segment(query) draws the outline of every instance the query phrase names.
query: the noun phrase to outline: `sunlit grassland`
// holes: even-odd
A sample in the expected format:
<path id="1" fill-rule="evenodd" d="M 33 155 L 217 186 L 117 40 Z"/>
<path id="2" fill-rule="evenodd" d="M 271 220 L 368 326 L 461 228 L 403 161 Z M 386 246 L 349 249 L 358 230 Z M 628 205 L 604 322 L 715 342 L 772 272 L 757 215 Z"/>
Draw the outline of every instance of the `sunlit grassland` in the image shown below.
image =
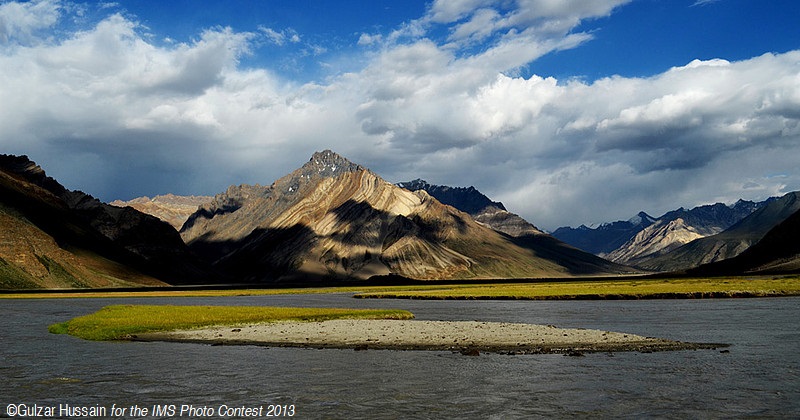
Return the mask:
<path id="1" fill-rule="evenodd" d="M 354 295 L 359 298 L 399 298 L 422 299 L 523 299 L 538 300 L 561 299 L 646 299 L 669 298 L 706 298 L 786 296 L 800 295 L 800 277 L 772 278 L 754 278 L 733 277 L 729 278 L 647 279 L 559 281 L 528 283 L 521 284 L 517 283 L 484 285 L 461 285 L 420 290 L 390 291 L 367 291 Z"/>
<path id="2" fill-rule="evenodd" d="M 139 298 L 217 297 L 304 294 L 346 293 L 362 298 L 470 299 L 628 299 L 781 296 L 800 295 L 800 276 L 769 277 L 765 276 L 743 277 L 678 278 L 660 279 L 637 277 L 607 279 L 595 278 L 554 279 L 507 282 L 487 282 L 473 281 L 456 284 L 433 281 L 429 283 L 397 286 L 363 286 L 269 289 L 180 290 L 172 289 L 141 291 L 102 291 L 19 293 L 0 293 L 0 299 L 75 298 Z"/>
<path id="3" fill-rule="evenodd" d="M 214 306 L 133 305 L 113 305 L 105 307 L 94 313 L 72 319 L 66 322 L 50 325 L 49 332 L 59 334 L 67 334 L 90 340 L 116 340 L 128 338 L 136 334 L 200 328 L 219 325 L 230 326 L 283 321 L 319 321 L 335 319 L 413 319 L 413 314 L 403 310 L 390 310 L 326 308 L 266 307 Z"/>

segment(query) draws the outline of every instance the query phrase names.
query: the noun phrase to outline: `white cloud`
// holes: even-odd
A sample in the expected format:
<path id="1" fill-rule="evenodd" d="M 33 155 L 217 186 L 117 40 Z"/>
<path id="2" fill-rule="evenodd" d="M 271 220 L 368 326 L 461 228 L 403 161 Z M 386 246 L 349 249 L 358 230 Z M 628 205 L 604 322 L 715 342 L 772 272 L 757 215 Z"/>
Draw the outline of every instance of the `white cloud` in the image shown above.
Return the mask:
<path id="1" fill-rule="evenodd" d="M 138 23 L 116 14 L 58 41 L 36 32 L 52 22 L 43 18 L 7 36 L 7 48 L 0 50 L 0 146 L 5 153 L 28 154 L 71 188 L 80 188 L 108 200 L 168 192 L 206 194 L 222 191 L 228 184 L 257 183 L 267 184 L 305 162 L 313 151 L 331 148 L 371 168 L 392 182 L 421 177 L 435 183 L 476 187 L 543 228 L 626 218 L 643 209 L 655 215 L 681 205 L 689 206 L 715 200 L 758 199 L 800 187 L 796 161 L 800 149 L 800 51 L 765 55 L 742 61 L 693 61 L 648 78 L 611 77 L 588 83 L 535 76 L 515 77 L 512 70 L 550 51 L 586 42 L 588 35 L 569 31 L 580 20 L 607 14 L 624 2 L 517 2 L 487 18 L 499 29 L 485 49 L 469 54 L 452 45 L 456 37 L 485 36 L 476 28 L 465 27 L 490 5 L 488 1 L 434 2 L 425 17 L 384 36 L 362 34 L 360 44 L 377 46 L 361 57 L 365 67 L 320 83 L 300 85 L 277 78 L 267 69 L 241 69 L 237 61 L 258 42 L 258 35 L 223 29 L 206 30 L 193 42 L 157 46 L 141 33 Z M 426 25 L 449 23 L 446 40 L 426 36 Z M 531 28 L 519 30 L 502 21 L 533 22 Z M 59 4 L 43 2 L 51 13 L 59 14 Z"/>
<path id="2" fill-rule="evenodd" d="M 6 43 L 13 40 L 23 43 L 28 43 L 33 41 L 37 31 L 48 28 L 56 23 L 60 15 L 60 6 L 58 0 L 42 0 L 40 1 L 33 1 L 24 3 L 12 2 L 0 4 L 0 43 Z"/>
<path id="3" fill-rule="evenodd" d="M 279 46 L 284 46 L 287 42 L 292 43 L 299 43 L 301 40 L 300 36 L 295 30 L 290 28 L 285 30 L 277 31 L 271 28 L 261 26 L 259 29 L 265 36 L 269 41 Z"/>
<path id="4" fill-rule="evenodd" d="M 700 6 L 704 6 L 706 5 L 715 3 L 719 1 L 720 0 L 696 0 L 695 3 L 693 3 L 691 7 Z"/>

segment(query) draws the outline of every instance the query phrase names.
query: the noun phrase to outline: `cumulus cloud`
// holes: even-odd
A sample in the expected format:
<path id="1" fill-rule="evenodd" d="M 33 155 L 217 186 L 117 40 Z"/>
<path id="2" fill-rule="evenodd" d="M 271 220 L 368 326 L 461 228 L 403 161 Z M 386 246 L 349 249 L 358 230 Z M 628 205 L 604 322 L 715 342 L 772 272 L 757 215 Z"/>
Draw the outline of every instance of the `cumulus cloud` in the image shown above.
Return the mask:
<path id="1" fill-rule="evenodd" d="M 434 2 L 423 17 L 384 35 L 362 35 L 358 43 L 367 46 L 362 68 L 315 83 L 299 84 L 276 77 L 268 68 L 241 68 L 238 63 L 266 33 L 275 42 L 293 42 L 294 32 L 261 28 L 260 34 L 236 32 L 228 28 L 207 29 L 191 42 L 155 45 L 134 20 L 115 14 L 58 40 L 42 34 L 64 12 L 56 2 L 8 3 L 0 6 L 0 23 L 26 8 L 42 7 L 28 23 L 3 26 L 5 47 L 0 54 L 0 145 L 5 153 L 28 154 L 69 187 L 79 188 L 107 200 L 162 193 L 213 194 L 237 183 L 269 183 L 305 162 L 313 151 L 329 148 L 370 167 L 391 182 L 423 177 L 434 183 L 464 186 L 473 185 L 543 228 L 625 219 L 643 209 L 655 215 L 677 207 L 743 198 L 758 199 L 800 188 L 796 162 L 800 144 L 800 51 L 764 55 L 741 61 L 696 60 L 646 78 L 611 77 L 589 82 L 538 76 L 519 77 L 512 71 L 546 53 L 587 42 L 591 35 L 571 32 L 580 21 L 607 15 L 626 1 L 586 1 L 554 2 L 537 0 L 496 3 L 480 0 Z M 440 39 L 430 33 L 437 24 L 449 29 Z M 472 50 L 468 44 L 489 39 L 484 48 Z"/>
<path id="2" fill-rule="evenodd" d="M 34 41 L 36 32 L 42 29 L 50 27 L 56 22 L 60 15 L 60 7 L 58 2 L 49 0 L 42 0 L 23 3 L 13 2 L 0 4 L 0 42 L 6 43 L 13 40 L 17 42 L 26 43 Z"/>

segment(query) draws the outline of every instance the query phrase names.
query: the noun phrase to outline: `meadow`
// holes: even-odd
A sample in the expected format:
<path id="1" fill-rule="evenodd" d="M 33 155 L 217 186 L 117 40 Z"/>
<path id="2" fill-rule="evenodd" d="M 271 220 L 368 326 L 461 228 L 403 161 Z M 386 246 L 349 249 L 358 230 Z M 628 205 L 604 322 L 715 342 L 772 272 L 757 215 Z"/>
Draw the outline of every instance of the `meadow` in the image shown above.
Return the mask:
<path id="1" fill-rule="evenodd" d="M 165 288 L 158 290 L 136 291 L 97 290 L 38 292 L 34 293 L 18 292 L 0 293 L 0 299 L 109 298 L 186 297 L 214 297 L 298 294 L 351 293 L 357 298 L 470 299 L 630 299 L 764 297 L 800 295 L 800 275 L 771 277 L 765 276 L 741 277 L 667 278 L 633 277 L 509 280 L 479 280 L 456 282 L 429 281 L 405 285 L 380 286 L 372 285 L 336 287 L 281 288 L 259 289 L 188 290 Z"/>

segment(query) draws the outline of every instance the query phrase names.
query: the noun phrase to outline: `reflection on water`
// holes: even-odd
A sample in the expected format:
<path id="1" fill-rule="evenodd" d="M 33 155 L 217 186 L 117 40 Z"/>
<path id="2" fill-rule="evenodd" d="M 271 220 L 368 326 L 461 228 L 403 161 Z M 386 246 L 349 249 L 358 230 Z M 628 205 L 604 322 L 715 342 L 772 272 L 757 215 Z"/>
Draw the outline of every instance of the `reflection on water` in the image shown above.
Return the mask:
<path id="1" fill-rule="evenodd" d="M 482 418 L 517 418 L 534 416 L 729 417 L 797 417 L 800 413 L 800 336 L 800 298 L 707 300 L 550 302 L 357 300 L 345 295 L 116 300 L 108 299 L 0 301 L 1 417 L 10 403 L 151 406 L 155 404 L 242 405 L 295 404 L 298 418 L 430 418 L 453 417 Z M 501 321 L 553 324 L 557 326 L 614 330 L 680 340 L 731 343 L 728 354 L 710 350 L 651 353 L 590 354 L 579 358 L 556 355 L 513 356 L 486 354 L 473 358 L 447 352 L 363 351 L 214 346 L 173 343 L 98 343 L 47 333 L 47 326 L 119 302 L 142 303 L 373 307 L 393 307 L 411 310 L 420 319 Z"/>

